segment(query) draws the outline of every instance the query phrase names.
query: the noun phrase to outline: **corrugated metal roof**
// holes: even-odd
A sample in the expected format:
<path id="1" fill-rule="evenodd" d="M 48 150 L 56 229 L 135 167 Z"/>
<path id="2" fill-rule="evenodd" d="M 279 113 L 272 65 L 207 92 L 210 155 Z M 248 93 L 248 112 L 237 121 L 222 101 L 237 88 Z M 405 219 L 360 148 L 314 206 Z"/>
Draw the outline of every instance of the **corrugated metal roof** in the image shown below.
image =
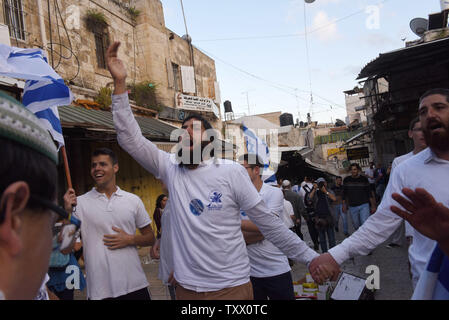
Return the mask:
<path id="1" fill-rule="evenodd" d="M 60 116 L 62 127 L 75 127 L 84 128 L 88 130 L 104 130 L 115 134 L 115 129 L 113 123 L 112 113 L 108 111 L 90 109 L 86 109 L 82 107 L 72 106 L 64 106 L 58 108 Z M 157 119 L 134 115 L 142 131 L 142 134 L 146 137 L 156 139 L 169 140 L 171 132 L 176 128 Z"/>
<path id="2" fill-rule="evenodd" d="M 370 62 L 363 68 L 358 76 L 357 80 L 360 79 L 376 76 L 383 76 L 396 70 L 407 68 L 421 67 L 427 63 L 428 64 L 441 63 L 449 60 L 449 56 L 447 53 L 449 46 L 449 38 L 445 38 L 409 47 L 402 48 L 379 55 L 379 57 Z"/>

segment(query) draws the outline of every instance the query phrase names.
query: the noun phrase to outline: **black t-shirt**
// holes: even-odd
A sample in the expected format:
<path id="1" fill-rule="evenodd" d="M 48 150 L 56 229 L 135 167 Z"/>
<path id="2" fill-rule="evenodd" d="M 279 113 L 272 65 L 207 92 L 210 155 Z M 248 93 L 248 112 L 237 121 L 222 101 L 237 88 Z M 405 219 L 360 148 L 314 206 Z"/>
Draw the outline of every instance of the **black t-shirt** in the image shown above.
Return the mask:
<path id="1" fill-rule="evenodd" d="M 353 176 L 349 176 L 344 179 L 343 188 L 344 188 L 343 199 L 347 201 L 347 205 L 352 207 L 359 206 L 366 203 L 369 203 L 370 195 L 370 187 L 368 179 L 364 176 L 360 176 L 356 178 L 351 177 Z"/>

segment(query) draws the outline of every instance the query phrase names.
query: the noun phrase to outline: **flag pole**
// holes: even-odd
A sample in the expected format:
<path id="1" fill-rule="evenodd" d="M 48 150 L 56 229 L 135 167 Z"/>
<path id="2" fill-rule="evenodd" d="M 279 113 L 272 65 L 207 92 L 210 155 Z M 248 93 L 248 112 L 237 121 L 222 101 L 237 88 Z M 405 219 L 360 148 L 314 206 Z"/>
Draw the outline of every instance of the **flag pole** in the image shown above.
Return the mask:
<path id="1" fill-rule="evenodd" d="M 67 155 L 66 151 L 65 146 L 63 146 L 60 148 L 61 154 L 62 152 L 64 166 L 67 183 L 69 189 L 73 187 L 69 168 Z"/>

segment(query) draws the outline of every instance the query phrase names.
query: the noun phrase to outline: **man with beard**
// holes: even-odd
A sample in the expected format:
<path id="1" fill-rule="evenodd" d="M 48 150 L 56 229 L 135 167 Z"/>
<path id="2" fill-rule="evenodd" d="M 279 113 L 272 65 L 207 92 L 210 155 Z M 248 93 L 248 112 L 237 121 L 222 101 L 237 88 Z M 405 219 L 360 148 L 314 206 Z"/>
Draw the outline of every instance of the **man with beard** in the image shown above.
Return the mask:
<path id="1" fill-rule="evenodd" d="M 249 275 L 250 267 L 245 242 L 241 231 L 240 210 L 244 211 L 260 230 L 263 236 L 290 258 L 307 264 L 318 255 L 284 225 L 280 219 L 268 214 L 269 210 L 253 185 L 244 167 L 236 162 L 213 157 L 211 153 L 211 144 L 206 137 L 210 132 L 207 122 L 198 115 L 183 121 L 180 148 L 176 156 L 163 151 L 143 136 L 129 106 L 126 85 L 127 73 L 122 61 L 117 57 L 119 42 L 114 42 L 107 51 L 107 64 L 114 81 L 114 92 L 112 98 L 112 106 L 113 118 L 119 144 L 125 150 L 140 164 L 166 185 L 170 198 L 170 223 L 169 230 L 165 229 L 172 245 L 173 269 L 172 284 L 177 284 L 176 297 L 180 300 L 204 300 L 208 299 L 252 300 L 253 294 Z M 321 281 L 324 276 L 316 279 Z"/>
<path id="2" fill-rule="evenodd" d="M 433 196 L 436 202 L 449 208 L 449 190 L 446 185 L 449 180 L 449 89 L 434 89 L 425 93 L 420 99 L 418 114 L 428 148 L 397 166 L 392 173 L 385 195 L 375 214 L 370 217 L 360 229 L 342 243 L 312 261 L 310 268 L 313 274 L 316 267 L 323 263 L 332 264 L 336 267 L 351 257 L 358 255 L 365 255 L 382 243 L 397 229 L 403 220 L 395 212 L 410 214 L 415 209 L 400 193 L 421 204 L 425 200 L 415 193 L 423 189 Z"/>

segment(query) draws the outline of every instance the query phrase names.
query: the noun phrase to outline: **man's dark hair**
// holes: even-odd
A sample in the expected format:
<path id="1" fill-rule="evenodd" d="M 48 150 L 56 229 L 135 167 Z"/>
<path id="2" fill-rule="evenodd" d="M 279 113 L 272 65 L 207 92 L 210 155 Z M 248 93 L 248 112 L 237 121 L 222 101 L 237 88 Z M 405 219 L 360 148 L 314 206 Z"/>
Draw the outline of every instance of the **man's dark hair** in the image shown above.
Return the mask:
<path id="1" fill-rule="evenodd" d="M 250 166 L 252 168 L 258 167 L 260 168 L 264 168 L 264 165 L 259 156 L 255 154 L 245 154 L 241 156 L 240 155 L 239 162 L 243 162 L 243 161 L 247 162 Z"/>
<path id="2" fill-rule="evenodd" d="M 432 95 L 436 95 L 436 94 L 445 96 L 448 103 L 449 103 L 449 89 L 443 88 L 434 88 L 436 89 L 431 89 L 427 91 L 420 97 L 419 104 L 421 104 L 423 100 L 424 99 L 429 96 Z"/>
<path id="3" fill-rule="evenodd" d="M 0 198 L 8 186 L 17 181 L 23 181 L 27 183 L 30 190 L 30 194 L 52 202 L 54 201 L 57 191 L 57 171 L 56 164 L 47 157 L 33 149 L 4 138 L 0 138 L 0 150 L 2 157 L 0 164 Z M 31 209 L 42 210 L 46 208 L 30 200 L 26 206 Z M 0 223 L 2 223 L 4 218 L 2 214 L 4 208 L 0 208 Z"/>
<path id="4" fill-rule="evenodd" d="M 101 155 L 105 155 L 109 156 L 113 164 L 114 165 L 118 164 L 118 159 L 116 155 L 111 149 L 107 148 L 99 148 L 95 150 L 94 150 L 92 154 L 92 157 L 95 157 Z"/>
<path id="5" fill-rule="evenodd" d="M 205 130 L 212 129 L 212 127 L 210 123 L 204 118 L 200 115 L 198 115 L 194 114 L 196 115 L 191 115 L 184 119 L 183 123 L 182 121 L 182 126 L 188 121 L 192 119 L 193 119 L 197 120 L 201 122 L 203 127 Z"/>
<path id="6" fill-rule="evenodd" d="M 361 170 L 361 169 L 360 165 L 356 163 L 352 163 L 350 166 L 350 169 L 352 169 L 352 167 L 356 167 L 360 172 Z"/>
<path id="7" fill-rule="evenodd" d="M 409 127 L 409 131 L 413 131 L 414 127 L 415 127 L 416 123 L 420 122 L 420 121 L 419 117 L 415 117 L 410 123 Z"/>
<path id="8" fill-rule="evenodd" d="M 341 176 L 338 176 L 334 179 L 338 180 L 336 179 L 342 179 L 342 177 Z"/>

